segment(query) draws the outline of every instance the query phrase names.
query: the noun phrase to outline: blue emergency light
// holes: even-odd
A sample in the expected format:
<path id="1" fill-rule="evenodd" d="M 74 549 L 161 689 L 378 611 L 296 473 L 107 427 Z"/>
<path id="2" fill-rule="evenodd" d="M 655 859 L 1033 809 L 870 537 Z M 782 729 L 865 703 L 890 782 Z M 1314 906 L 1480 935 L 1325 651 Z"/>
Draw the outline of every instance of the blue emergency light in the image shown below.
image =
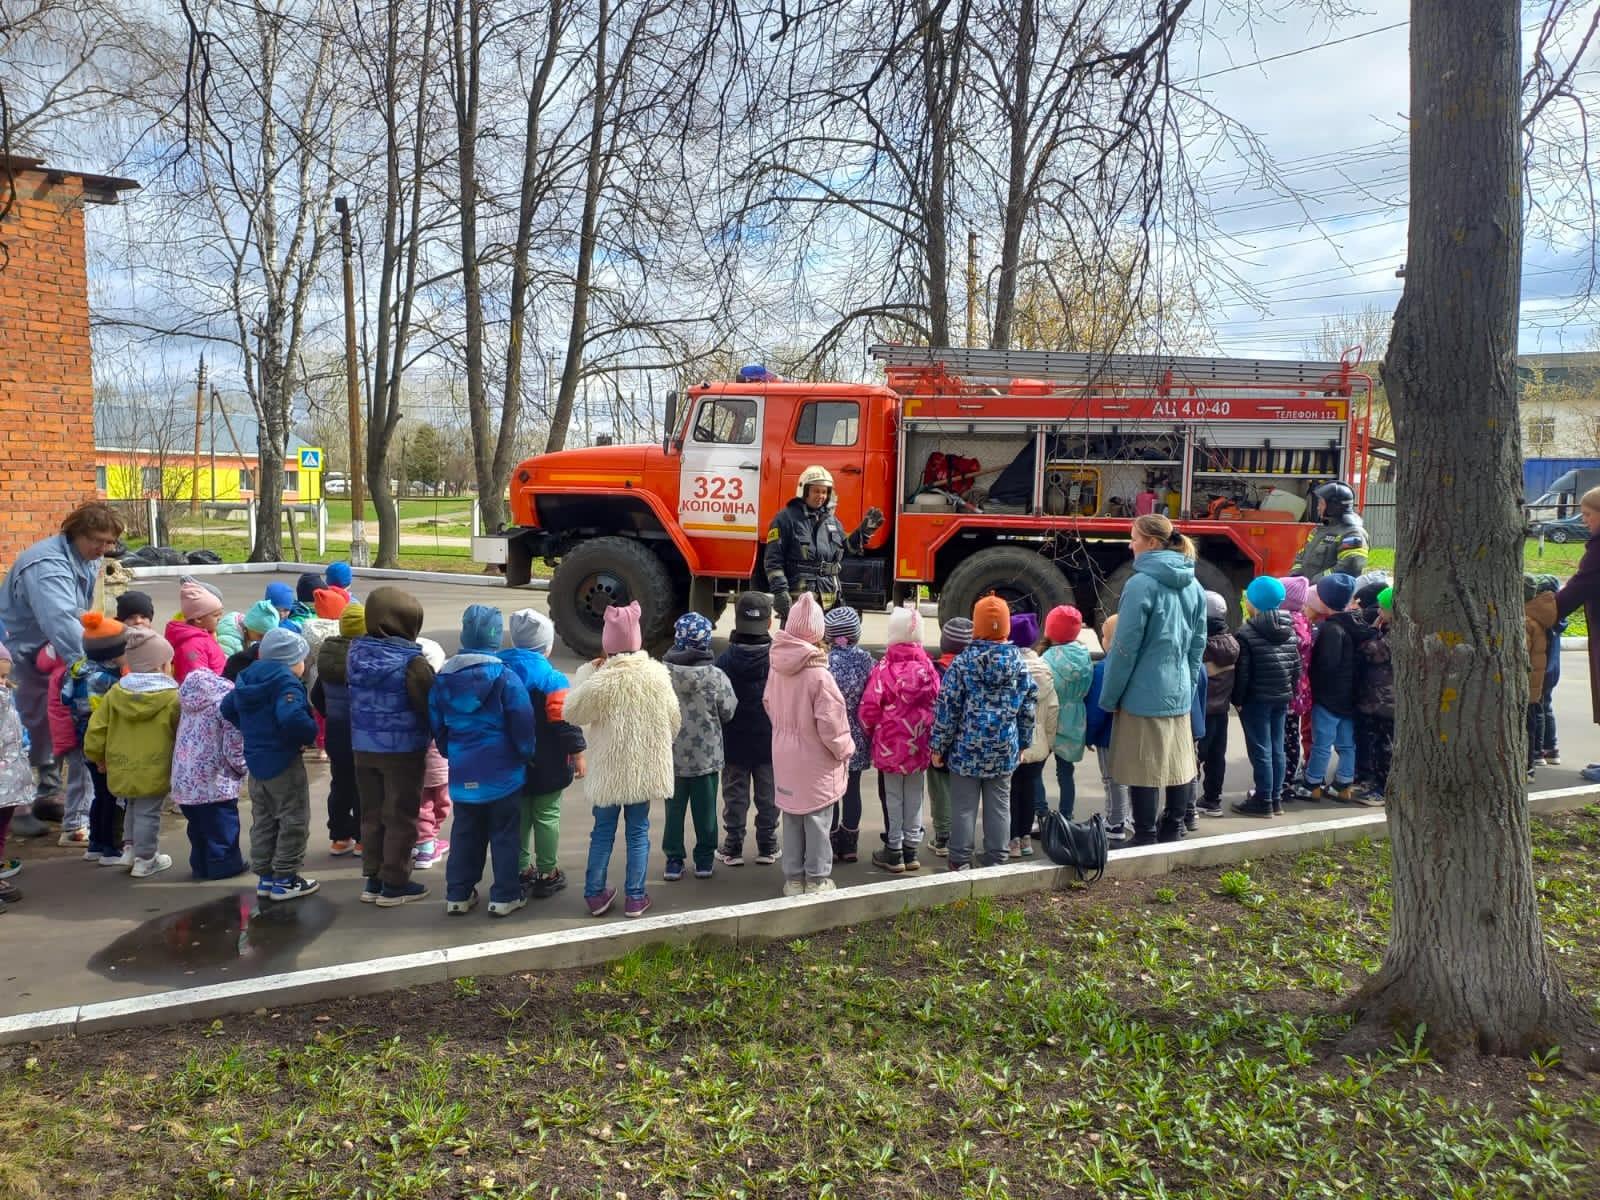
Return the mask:
<path id="1" fill-rule="evenodd" d="M 763 382 L 774 383 L 782 381 L 781 377 L 761 364 L 749 364 L 740 368 L 737 379 L 741 382 Z"/>

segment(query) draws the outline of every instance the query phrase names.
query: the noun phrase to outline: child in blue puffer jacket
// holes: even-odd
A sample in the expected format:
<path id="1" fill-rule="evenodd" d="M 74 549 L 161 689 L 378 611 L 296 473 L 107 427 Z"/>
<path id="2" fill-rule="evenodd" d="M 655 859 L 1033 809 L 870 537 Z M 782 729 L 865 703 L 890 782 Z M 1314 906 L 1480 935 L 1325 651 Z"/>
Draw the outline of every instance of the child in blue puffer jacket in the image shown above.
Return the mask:
<path id="1" fill-rule="evenodd" d="M 505 917 L 525 906 L 527 899 L 519 873 L 518 835 L 527 764 L 535 754 L 535 719 L 527 688 L 499 657 L 503 618 L 498 608 L 474 603 L 463 613 L 461 650 L 440 668 L 429 698 L 430 724 L 440 754 L 450 763 L 449 788 L 455 807 L 452 849 L 446 872 L 446 914 L 465 914 L 476 906 L 486 855 L 492 858 L 493 877 L 488 908 L 490 916 Z"/>

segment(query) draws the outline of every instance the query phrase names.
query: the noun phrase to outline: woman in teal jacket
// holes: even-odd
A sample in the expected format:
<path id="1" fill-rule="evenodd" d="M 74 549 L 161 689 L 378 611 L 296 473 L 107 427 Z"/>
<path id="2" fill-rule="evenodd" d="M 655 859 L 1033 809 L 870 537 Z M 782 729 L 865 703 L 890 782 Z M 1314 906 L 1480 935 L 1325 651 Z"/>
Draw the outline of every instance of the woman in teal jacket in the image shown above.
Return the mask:
<path id="1" fill-rule="evenodd" d="M 1130 542 L 1134 555 L 1134 573 L 1124 588 L 1119 606 L 1117 635 L 1108 655 L 1099 706 L 1116 715 L 1111 746 L 1111 777 L 1130 789 L 1135 830 L 1132 845 L 1178 840 L 1182 835 L 1182 818 L 1198 768 L 1190 723 L 1190 710 L 1201 673 L 1206 634 L 1204 593 L 1195 579 L 1193 543 L 1160 514 L 1147 514 L 1134 521 Z M 1158 824 L 1157 809 L 1164 790 L 1166 803 Z"/>

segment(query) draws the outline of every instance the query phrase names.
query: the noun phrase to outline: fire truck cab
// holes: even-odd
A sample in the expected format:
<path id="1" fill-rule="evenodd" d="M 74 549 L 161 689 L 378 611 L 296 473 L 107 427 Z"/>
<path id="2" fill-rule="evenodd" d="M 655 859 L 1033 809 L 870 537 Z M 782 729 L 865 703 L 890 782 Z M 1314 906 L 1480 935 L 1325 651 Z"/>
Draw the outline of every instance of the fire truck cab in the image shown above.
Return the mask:
<path id="1" fill-rule="evenodd" d="M 760 560 L 767 526 L 809 464 L 824 465 L 834 477 L 837 515 L 848 530 L 873 506 L 890 517 L 861 555 L 845 559 L 841 600 L 869 612 L 926 593 L 938 601 L 940 620 L 969 612 L 981 595 L 999 593 L 1018 611 L 1074 603 L 1088 615 L 1113 611 L 1132 566 L 1128 537 L 1135 514 L 1164 511 L 1198 544 L 1198 580 L 1232 604 L 1255 573 L 1286 574 L 1311 530 L 1306 513 L 1309 490 L 1329 478 L 1349 478 L 1363 495 L 1371 385 L 1356 356 L 1320 363 L 877 346 L 871 352 L 886 368 L 886 385 L 785 382 L 753 367 L 733 381 L 703 383 L 670 400 L 663 445 L 584 448 L 536 456 L 516 468 L 511 487 L 513 527 L 476 543 L 476 557 L 503 565 L 509 585 L 528 583 L 535 558 L 551 563 L 550 608 L 560 636 L 580 655 L 597 653 L 605 606 L 639 600 L 647 644 L 664 643 L 677 616 L 691 608 L 716 619 L 729 599 L 746 588 L 766 589 Z"/>

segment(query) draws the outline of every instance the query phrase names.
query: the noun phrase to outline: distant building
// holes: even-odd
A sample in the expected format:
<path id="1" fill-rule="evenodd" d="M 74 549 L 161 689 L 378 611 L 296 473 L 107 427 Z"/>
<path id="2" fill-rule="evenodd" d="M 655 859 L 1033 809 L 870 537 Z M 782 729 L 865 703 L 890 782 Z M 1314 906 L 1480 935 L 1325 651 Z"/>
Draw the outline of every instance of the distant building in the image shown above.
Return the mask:
<path id="1" fill-rule="evenodd" d="M 1600 458 L 1600 351 L 1519 356 L 1517 369 L 1524 455 L 1528 457 L 1576 458 Z"/>

